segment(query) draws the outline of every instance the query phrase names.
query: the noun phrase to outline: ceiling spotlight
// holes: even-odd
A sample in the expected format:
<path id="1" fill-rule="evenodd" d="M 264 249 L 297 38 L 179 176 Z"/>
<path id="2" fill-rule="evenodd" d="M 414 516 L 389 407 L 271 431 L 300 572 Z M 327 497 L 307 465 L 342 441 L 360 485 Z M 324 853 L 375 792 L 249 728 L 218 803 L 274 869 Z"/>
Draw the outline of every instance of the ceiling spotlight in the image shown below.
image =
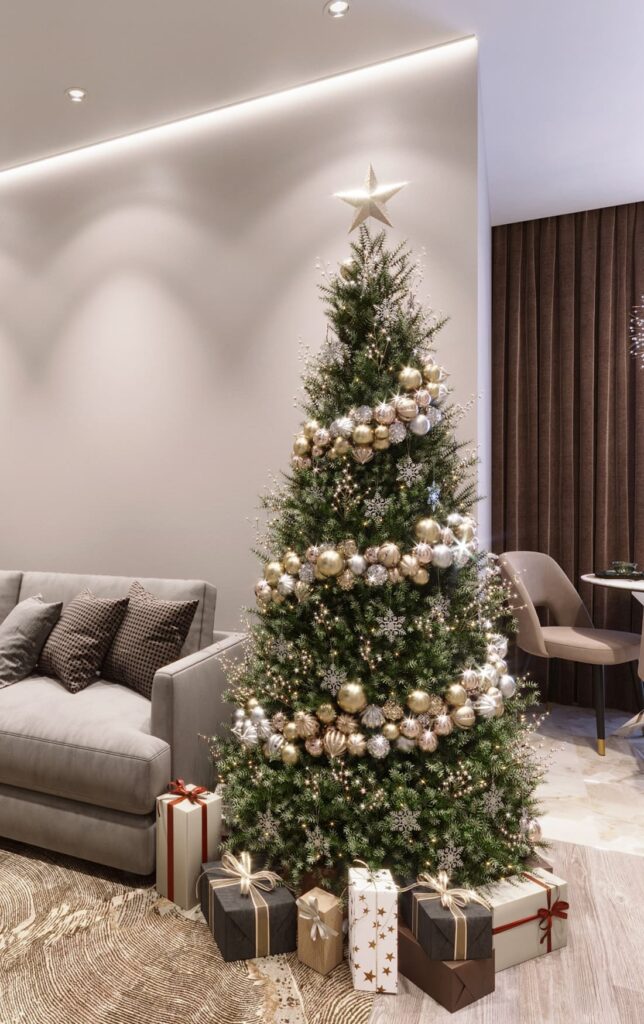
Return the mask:
<path id="1" fill-rule="evenodd" d="M 350 7 L 349 0 L 326 0 L 323 10 L 333 18 L 343 18 L 349 11 Z"/>
<path id="2" fill-rule="evenodd" d="M 71 102 L 77 103 L 81 103 L 86 97 L 87 93 L 83 88 L 77 87 L 71 87 L 66 90 L 65 94 Z"/>

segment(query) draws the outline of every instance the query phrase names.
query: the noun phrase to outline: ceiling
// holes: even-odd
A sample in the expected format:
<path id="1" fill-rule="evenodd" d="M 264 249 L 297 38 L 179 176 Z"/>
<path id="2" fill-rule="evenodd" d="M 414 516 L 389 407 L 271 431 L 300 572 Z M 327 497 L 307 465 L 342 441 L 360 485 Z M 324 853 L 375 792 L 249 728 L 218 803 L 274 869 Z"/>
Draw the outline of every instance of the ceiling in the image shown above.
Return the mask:
<path id="1" fill-rule="evenodd" d="M 492 220 L 499 223 L 644 199 L 644 92 L 640 83 L 644 12 L 642 0 L 456 0 L 352 0 L 350 16 L 336 21 L 323 14 L 320 0 L 57 0 L 0 1 L 0 168 L 12 167 L 47 156 L 469 34 L 479 37 L 482 110 Z M 82 104 L 70 104 L 63 91 L 74 84 L 88 89 L 88 99 Z"/>

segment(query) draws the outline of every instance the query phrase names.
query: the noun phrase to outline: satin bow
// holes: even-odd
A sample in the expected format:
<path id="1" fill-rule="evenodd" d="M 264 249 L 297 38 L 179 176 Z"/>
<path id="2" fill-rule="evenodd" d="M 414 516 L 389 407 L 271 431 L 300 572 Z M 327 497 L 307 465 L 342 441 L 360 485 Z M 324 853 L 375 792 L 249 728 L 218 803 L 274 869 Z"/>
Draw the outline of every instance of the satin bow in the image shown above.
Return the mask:
<path id="1" fill-rule="evenodd" d="M 199 797 L 209 792 L 206 788 L 201 786 L 197 786 L 190 789 L 186 788 L 186 784 L 183 779 L 179 778 L 171 781 L 168 785 L 168 791 L 169 795 L 180 797 L 182 799 L 187 799 L 190 803 L 195 804 L 204 803 Z"/>
<path id="2" fill-rule="evenodd" d="M 566 920 L 568 916 L 566 912 L 569 908 L 569 902 L 558 900 L 550 907 L 544 908 L 540 908 L 537 913 L 538 917 L 541 919 L 539 927 L 544 933 L 540 941 L 541 944 L 549 937 L 553 924 L 553 919 L 555 917 Z"/>
<path id="3" fill-rule="evenodd" d="M 449 889 L 449 876 L 446 871 L 441 870 L 436 877 L 423 873 L 418 875 L 415 885 L 421 885 L 435 890 L 436 895 L 427 897 L 441 900 L 441 905 L 454 913 L 457 908 L 465 907 L 471 902 L 476 902 L 488 908 L 488 902 L 473 889 L 455 888 Z"/>
<path id="4" fill-rule="evenodd" d="M 239 880 L 241 895 L 249 896 L 252 887 L 268 892 L 273 890 L 282 880 L 279 875 L 274 872 L 267 870 L 252 872 L 251 855 L 247 852 L 242 852 L 238 858 L 229 852 L 225 852 L 222 856 L 220 869 L 233 880 Z"/>
<path id="5" fill-rule="evenodd" d="M 299 909 L 299 915 L 306 920 L 311 922 L 311 939 L 316 942 L 318 935 L 323 941 L 331 937 L 335 937 L 340 933 L 321 919 L 318 902 L 316 897 L 299 897 L 296 902 Z"/>

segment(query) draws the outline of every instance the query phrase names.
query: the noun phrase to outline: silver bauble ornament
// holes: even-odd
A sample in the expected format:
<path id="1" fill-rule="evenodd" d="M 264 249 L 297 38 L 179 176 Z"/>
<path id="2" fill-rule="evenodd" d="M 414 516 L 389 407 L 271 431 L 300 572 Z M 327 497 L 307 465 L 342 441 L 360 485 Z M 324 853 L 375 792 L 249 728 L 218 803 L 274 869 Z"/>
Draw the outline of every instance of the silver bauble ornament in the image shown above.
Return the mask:
<path id="1" fill-rule="evenodd" d="M 503 702 L 503 697 L 501 692 L 499 688 L 495 686 L 491 686 L 487 688 L 486 694 L 490 699 L 494 701 L 496 705 Z"/>
<path id="2" fill-rule="evenodd" d="M 239 734 L 240 743 L 245 747 L 250 749 L 256 746 L 258 742 L 258 733 L 256 728 L 249 719 L 246 719 Z"/>
<path id="3" fill-rule="evenodd" d="M 271 723 L 265 718 L 257 722 L 256 727 L 259 739 L 265 740 L 269 738 L 272 734 L 272 728 Z"/>
<path id="4" fill-rule="evenodd" d="M 413 418 L 409 424 L 409 431 L 416 436 L 424 436 L 430 431 L 430 422 L 427 416 L 423 414 L 419 414 Z"/>
<path id="5" fill-rule="evenodd" d="M 434 731 L 439 736 L 447 736 L 453 731 L 453 723 L 451 717 L 447 714 L 439 714 L 436 718 L 434 724 Z"/>
<path id="6" fill-rule="evenodd" d="M 337 431 L 338 436 L 340 436 L 346 439 L 350 439 L 352 436 L 354 425 L 352 418 L 348 417 L 341 417 L 334 421 L 333 425 Z"/>
<path id="7" fill-rule="evenodd" d="M 443 544 L 437 544 L 433 549 L 433 553 L 432 564 L 439 568 L 446 569 L 453 563 L 453 552 L 449 547 Z"/>
<path id="8" fill-rule="evenodd" d="M 431 401 L 431 397 L 428 391 L 424 388 L 420 388 L 415 392 L 414 397 L 417 404 L 421 409 L 426 409 L 430 405 Z"/>
<path id="9" fill-rule="evenodd" d="M 477 691 L 479 687 L 479 678 L 478 673 L 473 669 L 469 668 L 462 671 L 461 681 L 463 686 L 468 693 Z"/>
<path id="10" fill-rule="evenodd" d="M 243 722 L 246 716 L 246 714 L 243 708 L 236 708 L 233 714 L 233 719 L 235 723 L 239 722 Z"/>
<path id="11" fill-rule="evenodd" d="M 266 579 L 261 579 L 255 586 L 255 594 L 258 600 L 263 603 L 269 603 L 272 597 L 272 588 Z"/>
<path id="12" fill-rule="evenodd" d="M 399 421 L 394 421 L 389 428 L 389 442 L 392 444 L 398 444 L 405 440 L 407 433 L 407 429 L 404 423 Z"/>
<path id="13" fill-rule="evenodd" d="M 425 729 L 420 735 L 418 739 L 418 746 L 422 751 L 432 753 L 438 748 L 438 738 L 435 732 L 431 729 Z"/>
<path id="14" fill-rule="evenodd" d="M 265 713 L 263 709 L 260 705 L 257 705 L 251 709 L 249 717 L 254 724 L 256 724 L 265 718 Z"/>
<path id="15" fill-rule="evenodd" d="M 310 584 L 314 582 L 315 576 L 315 571 L 313 565 L 308 562 L 301 566 L 299 573 L 299 577 L 300 581 L 306 584 Z"/>
<path id="16" fill-rule="evenodd" d="M 508 699 L 514 696 L 516 692 L 517 686 L 515 679 L 511 676 L 505 673 L 498 682 L 498 688 L 504 699 Z"/>
<path id="17" fill-rule="evenodd" d="M 283 596 L 288 596 L 294 592 L 296 581 L 294 577 L 286 573 L 281 575 L 278 581 L 277 588 L 278 592 Z"/>
<path id="18" fill-rule="evenodd" d="M 368 569 L 366 575 L 366 584 L 371 587 L 384 585 L 388 579 L 387 569 L 381 565 L 371 565 Z"/>
<path id="19" fill-rule="evenodd" d="M 371 736 L 367 742 L 367 749 L 370 755 L 377 759 L 381 759 L 387 756 L 390 750 L 390 742 L 383 736 L 379 734 L 377 735 Z"/>
<path id="20" fill-rule="evenodd" d="M 279 733 L 273 733 L 267 740 L 263 749 L 266 756 L 270 759 L 275 759 L 281 757 L 281 749 L 285 742 L 283 736 Z"/>
<path id="21" fill-rule="evenodd" d="M 453 528 L 459 526 L 463 521 L 463 516 L 457 512 L 452 512 L 447 517 L 447 525 Z"/>
<path id="22" fill-rule="evenodd" d="M 359 576 L 365 573 L 367 566 L 367 562 L 364 556 L 360 554 L 354 554 L 349 557 L 347 563 L 349 569 L 354 575 Z"/>
<path id="23" fill-rule="evenodd" d="M 537 819 L 532 818 L 525 821 L 524 831 L 529 842 L 534 845 L 540 842 L 542 838 L 542 829 L 540 823 Z"/>
<path id="24" fill-rule="evenodd" d="M 416 743 L 415 739 L 411 739 L 402 735 L 401 734 L 395 742 L 396 749 L 404 753 L 411 753 L 416 747 Z"/>
<path id="25" fill-rule="evenodd" d="M 357 423 L 364 424 L 370 424 L 373 418 L 373 412 L 371 406 L 364 405 L 357 408 L 354 414 L 354 418 Z"/>
<path id="26" fill-rule="evenodd" d="M 376 705 L 368 705 L 361 714 L 361 723 L 368 728 L 377 728 L 381 726 L 385 720 L 385 716 L 382 710 Z"/>
<path id="27" fill-rule="evenodd" d="M 489 720 L 495 716 L 496 708 L 496 702 L 486 694 L 482 694 L 473 705 L 476 713 L 478 715 L 485 720 Z"/>
<path id="28" fill-rule="evenodd" d="M 505 658 L 508 651 L 508 643 L 507 638 L 500 634 L 494 634 L 489 640 L 489 644 L 494 650 L 498 657 Z"/>
<path id="29" fill-rule="evenodd" d="M 479 671 L 479 675 L 481 686 L 484 689 L 495 686 L 497 681 L 497 676 L 496 671 L 493 665 L 485 664 Z"/>

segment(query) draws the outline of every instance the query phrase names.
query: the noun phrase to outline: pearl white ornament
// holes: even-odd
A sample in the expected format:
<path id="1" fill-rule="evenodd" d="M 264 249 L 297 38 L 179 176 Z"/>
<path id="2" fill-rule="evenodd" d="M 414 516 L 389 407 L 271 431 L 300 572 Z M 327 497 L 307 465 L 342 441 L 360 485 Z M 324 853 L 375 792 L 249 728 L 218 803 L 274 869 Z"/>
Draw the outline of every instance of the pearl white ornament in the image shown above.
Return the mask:
<path id="1" fill-rule="evenodd" d="M 508 699 L 514 696 L 517 686 L 515 679 L 511 676 L 506 674 L 501 677 L 498 684 L 498 688 L 504 699 Z"/>
<path id="2" fill-rule="evenodd" d="M 285 573 L 286 574 L 281 575 L 277 584 L 277 589 L 280 594 L 284 596 L 288 596 L 294 592 L 296 582 L 295 577 Z"/>
<path id="3" fill-rule="evenodd" d="M 355 576 L 363 575 L 367 568 L 367 562 L 364 556 L 359 554 L 355 554 L 350 556 L 347 562 L 348 567 Z"/>
<path id="4" fill-rule="evenodd" d="M 251 709 L 250 714 L 250 718 L 253 723 L 256 724 L 265 718 L 265 713 L 262 707 L 257 705 Z"/>
<path id="5" fill-rule="evenodd" d="M 479 677 L 477 672 L 473 669 L 465 669 L 462 673 L 462 684 L 467 691 L 470 692 L 477 690 L 479 686 Z"/>
<path id="6" fill-rule="evenodd" d="M 430 422 L 427 416 L 423 414 L 418 414 L 409 424 L 409 429 L 415 436 L 424 436 L 430 431 Z"/>
<path id="7" fill-rule="evenodd" d="M 479 670 L 479 676 L 483 689 L 491 686 L 495 686 L 497 679 L 496 671 L 494 666 L 486 664 Z"/>
<path id="8" fill-rule="evenodd" d="M 485 720 L 489 720 L 495 716 L 496 708 L 496 702 L 486 694 L 482 694 L 474 705 L 475 713 Z"/>
<path id="9" fill-rule="evenodd" d="M 246 716 L 246 714 L 243 708 L 236 708 L 233 714 L 233 718 L 235 722 L 243 722 Z"/>
<path id="10" fill-rule="evenodd" d="M 443 544 L 438 544 L 433 549 L 432 563 L 439 568 L 447 568 L 452 564 L 453 558 L 453 554 L 450 548 Z"/>

